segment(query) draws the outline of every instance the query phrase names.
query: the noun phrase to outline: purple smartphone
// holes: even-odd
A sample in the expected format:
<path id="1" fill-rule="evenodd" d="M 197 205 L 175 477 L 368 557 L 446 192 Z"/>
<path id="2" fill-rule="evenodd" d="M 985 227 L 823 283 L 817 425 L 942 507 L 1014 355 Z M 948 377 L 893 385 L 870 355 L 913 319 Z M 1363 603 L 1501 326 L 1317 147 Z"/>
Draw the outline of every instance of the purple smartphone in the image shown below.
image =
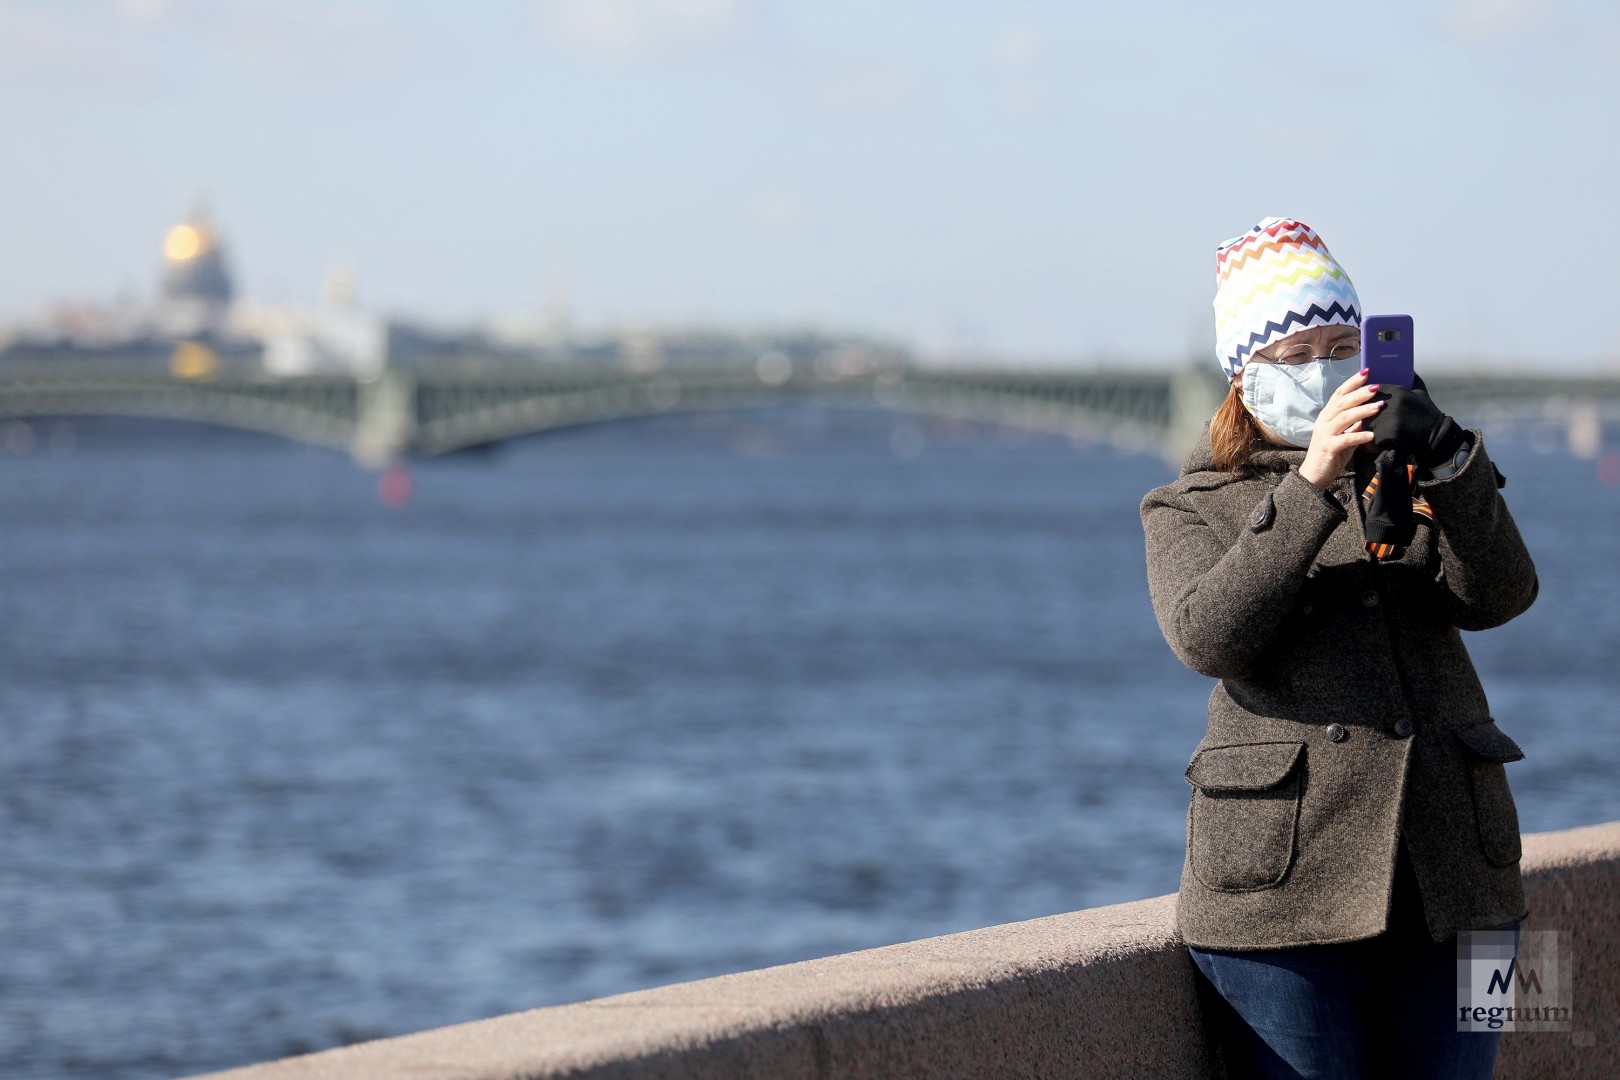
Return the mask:
<path id="1" fill-rule="evenodd" d="M 1399 385 L 1411 389 L 1414 383 L 1413 320 L 1409 315 L 1374 315 L 1363 318 L 1361 326 L 1363 367 L 1369 370 L 1368 382 L 1384 385 Z"/>

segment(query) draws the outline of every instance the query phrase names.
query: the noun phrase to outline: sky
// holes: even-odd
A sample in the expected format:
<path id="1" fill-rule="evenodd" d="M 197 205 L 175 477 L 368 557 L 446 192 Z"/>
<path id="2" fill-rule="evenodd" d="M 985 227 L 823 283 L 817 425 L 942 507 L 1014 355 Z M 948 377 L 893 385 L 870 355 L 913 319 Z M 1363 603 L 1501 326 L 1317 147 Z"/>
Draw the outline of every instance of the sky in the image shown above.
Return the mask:
<path id="1" fill-rule="evenodd" d="M 1612 308 L 1620 276 L 1620 6 L 1606 0 L 1457 0 L 1353 3 L 961 3 L 954 0 L 394 0 L 0 0 L 0 316 L 17 316 L 57 301 L 153 295 L 163 234 L 203 194 L 221 228 L 242 294 L 263 302 L 314 306 L 333 266 L 353 272 L 364 307 L 442 323 L 534 317 L 566 295 L 575 325 L 809 326 L 889 337 L 930 354 L 1041 360 L 1213 358 L 1214 248 L 1274 213 L 1312 224 L 1353 278 L 1367 311 L 1412 313 L 1420 361 L 1620 370 L 1620 323 L 1590 316 Z"/>

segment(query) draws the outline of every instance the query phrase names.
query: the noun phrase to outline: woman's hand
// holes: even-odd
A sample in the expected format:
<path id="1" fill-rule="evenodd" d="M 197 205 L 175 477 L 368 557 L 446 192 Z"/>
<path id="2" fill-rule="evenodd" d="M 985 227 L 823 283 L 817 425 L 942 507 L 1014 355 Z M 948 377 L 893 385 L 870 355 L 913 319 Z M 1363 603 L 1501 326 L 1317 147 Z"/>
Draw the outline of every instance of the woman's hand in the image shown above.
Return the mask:
<path id="1" fill-rule="evenodd" d="M 1325 491 L 1343 471 L 1356 449 L 1373 441 L 1374 435 L 1371 430 L 1363 430 L 1363 422 L 1378 413 L 1385 405 L 1385 401 L 1373 400 L 1380 385 L 1367 383 L 1368 371 L 1363 369 L 1340 386 L 1330 397 L 1315 422 L 1304 462 L 1299 467 L 1300 474 L 1319 490 Z"/>
<path id="2" fill-rule="evenodd" d="M 1380 395 L 1389 407 L 1367 426 L 1374 436 L 1374 444 L 1379 450 L 1394 449 L 1413 454 L 1420 467 L 1427 469 L 1450 462 L 1465 438 L 1464 430 L 1435 406 L 1425 390 L 1392 385 Z"/>

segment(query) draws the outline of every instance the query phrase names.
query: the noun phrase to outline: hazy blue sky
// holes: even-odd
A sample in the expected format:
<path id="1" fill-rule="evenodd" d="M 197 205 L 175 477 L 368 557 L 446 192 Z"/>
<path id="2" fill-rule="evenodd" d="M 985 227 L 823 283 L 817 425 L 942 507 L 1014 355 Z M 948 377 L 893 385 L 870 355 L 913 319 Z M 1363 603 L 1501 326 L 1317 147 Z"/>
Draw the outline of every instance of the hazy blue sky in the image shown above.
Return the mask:
<path id="1" fill-rule="evenodd" d="M 328 266 L 351 267 L 368 307 L 453 320 L 538 310 L 546 281 L 566 282 L 578 322 L 815 323 L 898 336 L 920 346 L 1021 356 L 1211 353 L 1215 244 L 1275 212 L 1312 223 L 1350 272 L 1368 309 L 1414 313 L 1421 354 L 1620 364 L 1620 325 L 1610 318 L 1620 284 L 1620 5 L 1608 0 L 1461 0 L 1432 3 L 957 3 L 950 0 L 544 0 L 366 3 L 359 0 L 0 0 L 0 313 L 15 315 L 54 299 L 151 293 L 162 235 L 200 190 L 209 193 L 245 293 L 263 300 L 315 304 Z"/>

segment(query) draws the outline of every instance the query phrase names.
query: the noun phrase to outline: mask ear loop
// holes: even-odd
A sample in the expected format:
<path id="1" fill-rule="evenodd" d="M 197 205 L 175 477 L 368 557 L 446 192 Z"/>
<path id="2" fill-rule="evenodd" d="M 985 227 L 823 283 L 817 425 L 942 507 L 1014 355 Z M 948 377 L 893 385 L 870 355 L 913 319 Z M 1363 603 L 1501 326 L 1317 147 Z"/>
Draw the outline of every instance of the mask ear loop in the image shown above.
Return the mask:
<path id="1" fill-rule="evenodd" d="M 1257 392 L 1258 376 L 1258 369 L 1257 362 L 1251 359 L 1242 370 L 1237 384 L 1240 390 L 1240 402 L 1251 417 L 1257 419 L 1251 404 Z"/>

